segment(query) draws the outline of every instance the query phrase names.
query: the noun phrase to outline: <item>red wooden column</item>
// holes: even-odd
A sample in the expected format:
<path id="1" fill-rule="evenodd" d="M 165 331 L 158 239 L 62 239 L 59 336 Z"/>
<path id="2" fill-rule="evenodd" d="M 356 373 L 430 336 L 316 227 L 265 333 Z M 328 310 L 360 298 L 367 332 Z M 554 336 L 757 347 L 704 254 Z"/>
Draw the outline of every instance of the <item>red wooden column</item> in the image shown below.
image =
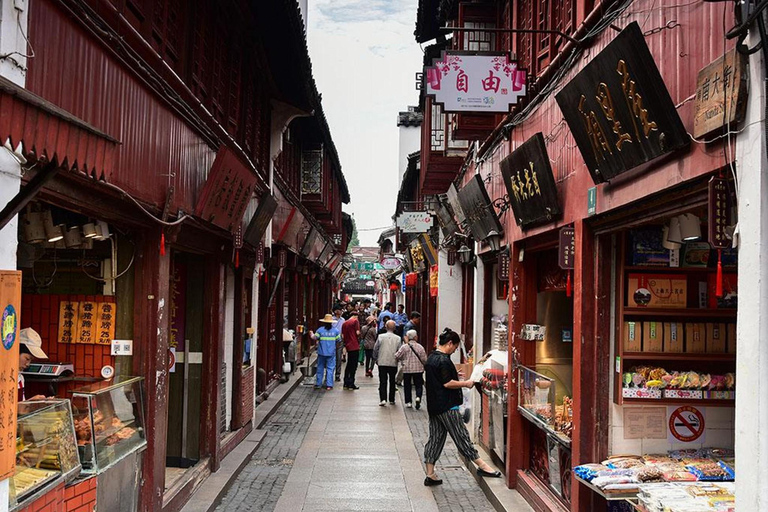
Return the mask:
<path id="1" fill-rule="evenodd" d="M 221 371 L 224 358 L 225 279 L 225 268 L 217 254 L 206 257 L 205 296 L 204 303 L 205 319 L 203 332 L 205 340 L 203 354 L 203 366 L 201 414 L 204 420 L 201 426 L 201 457 L 210 456 L 211 460 L 211 470 L 216 471 L 220 468 L 221 441 L 218 430 L 221 420 Z"/>
<path id="2" fill-rule="evenodd" d="M 521 332 L 523 323 L 535 323 L 537 288 L 535 266 L 535 260 L 530 257 L 522 262 L 519 261 L 522 244 L 516 243 L 511 246 L 509 320 L 509 353 L 508 367 L 511 374 L 508 379 L 508 414 L 506 471 L 508 488 L 517 487 L 518 471 L 529 468 L 530 451 L 529 422 L 517 412 L 518 400 L 513 355 L 517 354 L 519 364 L 530 364 L 535 361 L 535 342 L 521 340 L 517 333 Z"/>
<path id="3" fill-rule="evenodd" d="M 607 394 L 608 384 L 601 390 L 602 380 L 597 377 L 605 373 L 601 367 L 599 352 L 599 339 L 596 335 L 596 257 L 595 238 L 589 226 L 581 219 L 575 222 L 575 240 L 576 248 L 574 276 L 573 389 L 574 410 L 571 466 L 575 466 L 584 463 L 598 461 L 599 430 L 602 421 L 607 423 L 607 418 L 599 418 L 606 412 L 600 410 L 598 404 L 601 393 Z M 582 486 L 572 476 L 571 485 L 571 511 L 594 510 L 596 505 L 591 501 L 596 497 L 592 491 Z M 610 264 L 602 266 L 610 269 Z"/>
<path id="4" fill-rule="evenodd" d="M 168 324 L 170 316 L 170 250 L 164 255 L 160 254 L 160 229 L 153 228 L 144 232 L 137 242 L 134 301 L 134 348 L 133 365 L 136 375 L 145 376 L 146 402 L 145 430 L 148 444 L 143 461 L 143 483 L 140 493 L 140 510 L 147 512 L 161 510 L 164 489 L 167 427 L 168 369 Z"/>

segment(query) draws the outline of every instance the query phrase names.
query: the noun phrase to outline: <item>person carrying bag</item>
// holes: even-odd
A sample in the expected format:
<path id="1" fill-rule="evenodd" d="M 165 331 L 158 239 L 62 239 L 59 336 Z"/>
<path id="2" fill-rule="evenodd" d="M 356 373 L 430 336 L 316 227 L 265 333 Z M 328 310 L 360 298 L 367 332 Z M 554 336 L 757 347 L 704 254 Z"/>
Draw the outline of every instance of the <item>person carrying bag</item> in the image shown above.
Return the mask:
<path id="1" fill-rule="evenodd" d="M 402 363 L 405 401 L 405 406 L 410 409 L 413 405 L 412 396 L 412 383 L 416 391 L 415 408 L 420 409 L 424 383 L 423 376 L 424 368 L 427 358 L 424 348 L 417 342 L 418 336 L 415 330 L 409 330 L 405 335 L 405 343 L 399 349 L 395 356 L 398 361 Z"/>

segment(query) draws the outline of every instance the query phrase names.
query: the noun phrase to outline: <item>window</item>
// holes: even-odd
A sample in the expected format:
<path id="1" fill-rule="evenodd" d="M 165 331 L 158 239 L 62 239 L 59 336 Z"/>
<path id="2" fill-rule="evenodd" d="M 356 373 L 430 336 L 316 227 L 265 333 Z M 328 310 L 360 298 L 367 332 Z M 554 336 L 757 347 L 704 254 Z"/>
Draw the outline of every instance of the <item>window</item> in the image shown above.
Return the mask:
<path id="1" fill-rule="evenodd" d="M 302 194 L 320 194 L 322 190 L 323 151 L 322 145 L 319 149 L 308 149 L 303 151 L 301 165 Z"/>
<path id="2" fill-rule="evenodd" d="M 442 111 L 442 108 L 438 105 L 431 105 L 431 126 L 430 149 L 433 151 L 443 151 L 445 148 L 445 116 Z"/>
<path id="3" fill-rule="evenodd" d="M 463 32 L 463 50 L 468 51 L 493 51 L 496 47 L 496 35 L 495 33 L 478 30 L 479 31 Z M 492 29 L 496 28 L 495 23 L 465 22 L 463 28 Z"/>

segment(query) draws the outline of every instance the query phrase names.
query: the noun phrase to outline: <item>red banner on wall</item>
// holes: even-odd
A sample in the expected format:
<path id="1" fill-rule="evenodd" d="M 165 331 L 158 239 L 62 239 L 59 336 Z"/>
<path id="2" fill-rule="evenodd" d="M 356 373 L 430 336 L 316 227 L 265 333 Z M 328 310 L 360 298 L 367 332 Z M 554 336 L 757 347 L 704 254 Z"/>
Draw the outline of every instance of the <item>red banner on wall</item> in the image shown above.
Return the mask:
<path id="1" fill-rule="evenodd" d="M 438 272 L 439 268 L 438 265 L 433 265 L 430 269 L 429 279 L 430 289 L 430 297 L 437 297 L 438 293 Z"/>

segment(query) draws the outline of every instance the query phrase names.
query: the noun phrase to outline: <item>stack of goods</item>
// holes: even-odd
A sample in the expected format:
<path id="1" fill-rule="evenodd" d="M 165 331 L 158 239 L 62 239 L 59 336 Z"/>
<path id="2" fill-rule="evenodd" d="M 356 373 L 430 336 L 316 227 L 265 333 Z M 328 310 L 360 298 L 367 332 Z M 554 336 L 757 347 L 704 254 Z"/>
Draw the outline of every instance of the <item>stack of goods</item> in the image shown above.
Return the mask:
<path id="1" fill-rule="evenodd" d="M 734 399 L 733 393 L 735 386 L 735 373 L 727 373 L 720 375 L 709 374 L 692 371 L 668 371 L 660 367 L 641 366 L 623 374 L 623 397 L 628 398 L 662 398 L 662 393 L 664 398 L 711 399 Z"/>
<path id="2" fill-rule="evenodd" d="M 568 438 L 572 438 L 573 426 L 573 401 L 569 396 L 564 396 L 562 405 L 556 406 L 554 430 L 564 433 Z"/>
<path id="3" fill-rule="evenodd" d="M 505 321 L 498 324 L 494 331 L 494 337 L 493 339 L 494 349 L 502 351 L 506 351 L 508 344 L 508 328 Z"/>
<path id="4" fill-rule="evenodd" d="M 641 484 L 658 482 L 679 483 L 689 483 L 699 481 L 726 481 L 734 479 L 732 451 L 714 448 L 707 448 L 699 450 L 680 450 L 672 451 L 665 455 L 623 456 L 612 457 L 599 464 L 588 464 L 576 467 L 574 471 L 577 476 L 593 484 L 607 494 L 631 492 Z"/>
<path id="5" fill-rule="evenodd" d="M 483 389 L 489 392 L 494 390 L 503 389 L 505 386 L 505 373 L 503 369 L 490 368 L 486 368 L 483 372 L 481 381 L 481 385 Z"/>
<path id="6" fill-rule="evenodd" d="M 640 485 L 638 495 L 640 509 L 649 512 L 734 512 L 735 506 L 734 483 L 722 483 L 716 484 L 700 482 L 692 483 L 675 483 L 644 485 Z"/>

